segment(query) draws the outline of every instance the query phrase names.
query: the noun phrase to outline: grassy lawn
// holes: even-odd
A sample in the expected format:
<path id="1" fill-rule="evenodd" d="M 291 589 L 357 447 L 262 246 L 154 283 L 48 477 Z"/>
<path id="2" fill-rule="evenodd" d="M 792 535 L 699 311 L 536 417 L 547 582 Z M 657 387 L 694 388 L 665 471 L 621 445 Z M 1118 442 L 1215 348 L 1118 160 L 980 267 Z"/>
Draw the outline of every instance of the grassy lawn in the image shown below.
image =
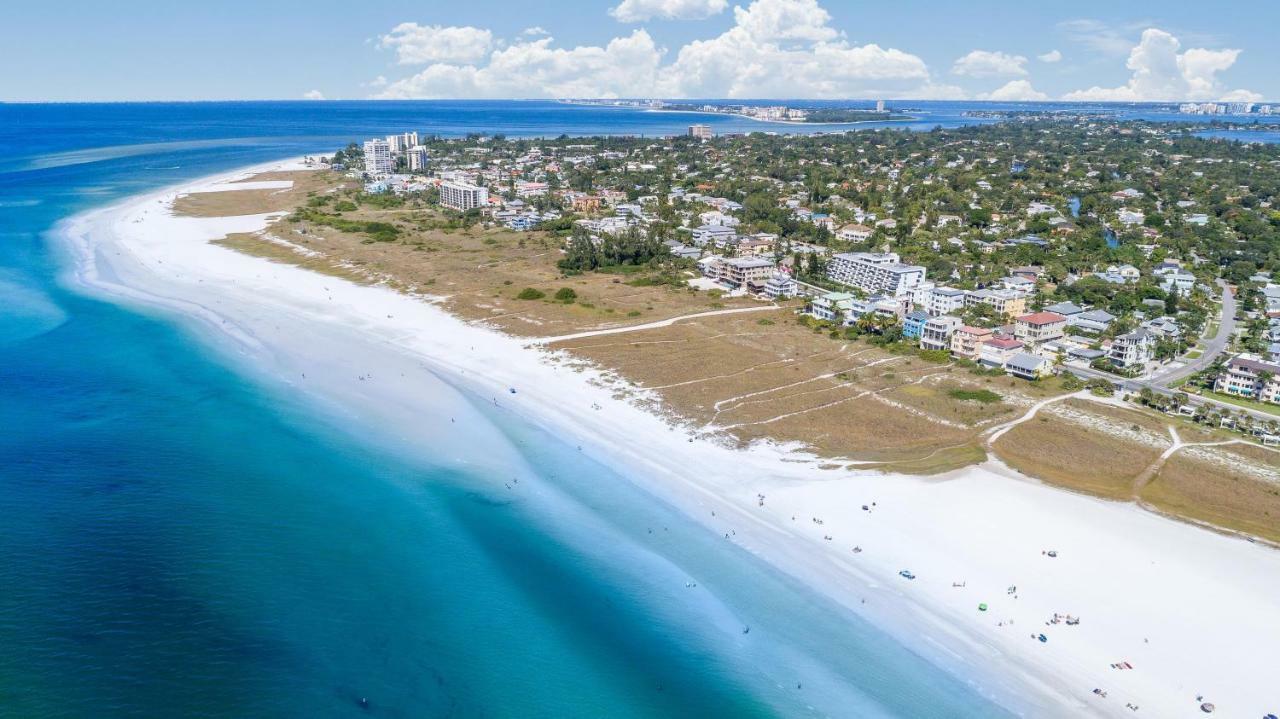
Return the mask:
<path id="1" fill-rule="evenodd" d="M 1203 396 L 1212 398 L 1233 405 L 1248 409 L 1262 412 L 1280 417 L 1280 405 L 1265 403 L 1234 396 L 1205 390 L 1200 393 Z"/>

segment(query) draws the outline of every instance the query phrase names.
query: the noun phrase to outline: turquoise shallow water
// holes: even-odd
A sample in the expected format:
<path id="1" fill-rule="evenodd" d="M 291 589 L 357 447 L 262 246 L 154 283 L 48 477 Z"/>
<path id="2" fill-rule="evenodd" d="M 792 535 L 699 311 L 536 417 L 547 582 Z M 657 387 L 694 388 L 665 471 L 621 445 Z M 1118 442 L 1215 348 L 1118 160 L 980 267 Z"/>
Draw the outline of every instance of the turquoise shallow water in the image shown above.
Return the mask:
<path id="1" fill-rule="evenodd" d="M 58 282 L 59 263 L 42 234 L 72 213 L 173 182 L 251 163 L 330 148 L 338 142 L 409 127 L 443 132 L 674 132 L 684 121 L 661 115 L 532 103 L 245 104 L 0 107 L 0 406 L 0 716 L 548 716 L 727 716 L 990 717 L 1003 713 L 956 677 L 725 543 L 558 438 L 478 401 L 493 443 L 514 454 L 530 492 L 513 496 L 491 478 L 444 468 L 425 456 L 379 450 L 377 427 L 348 427 L 281 390 L 222 363 L 204 340 L 168 318 L 144 315 L 78 294 Z M 463 448 L 487 456 L 495 445 Z"/>

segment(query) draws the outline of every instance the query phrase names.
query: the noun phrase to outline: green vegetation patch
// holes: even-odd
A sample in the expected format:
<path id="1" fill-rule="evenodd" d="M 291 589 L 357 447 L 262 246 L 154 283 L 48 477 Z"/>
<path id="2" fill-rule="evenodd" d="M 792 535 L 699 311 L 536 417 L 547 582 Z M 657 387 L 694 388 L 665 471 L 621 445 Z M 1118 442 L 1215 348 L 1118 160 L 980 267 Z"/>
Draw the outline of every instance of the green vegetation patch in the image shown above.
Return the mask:
<path id="1" fill-rule="evenodd" d="M 973 390 L 960 388 L 949 389 L 948 394 L 951 398 L 962 401 L 974 401 L 986 404 L 992 404 L 1000 402 L 1002 398 L 1000 394 L 990 390 L 984 389 Z"/>

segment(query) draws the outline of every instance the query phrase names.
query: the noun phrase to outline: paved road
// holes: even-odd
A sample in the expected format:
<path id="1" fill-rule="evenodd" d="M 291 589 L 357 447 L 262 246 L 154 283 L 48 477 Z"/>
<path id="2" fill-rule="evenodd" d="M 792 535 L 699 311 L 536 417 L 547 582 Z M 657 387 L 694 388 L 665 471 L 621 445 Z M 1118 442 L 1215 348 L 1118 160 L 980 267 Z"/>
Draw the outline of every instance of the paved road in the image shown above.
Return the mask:
<path id="1" fill-rule="evenodd" d="M 1178 380 L 1192 375 L 1209 367 L 1226 348 L 1234 331 L 1235 324 L 1236 304 L 1235 299 L 1227 283 L 1220 278 L 1217 282 L 1222 291 L 1221 318 L 1217 334 L 1208 341 L 1201 356 L 1183 366 L 1159 372 L 1152 377 L 1150 382 L 1155 385 L 1166 387 Z"/>
<path id="2" fill-rule="evenodd" d="M 1172 389 L 1150 381 L 1120 378 L 1112 374 L 1084 367 L 1064 366 L 1063 370 L 1068 371 L 1085 380 L 1098 378 L 1103 379 L 1119 387 L 1121 391 L 1136 394 L 1145 388 L 1162 395 L 1171 396 L 1178 394 L 1180 390 Z M 1272 421 L 1276 419 L 1275 415 L 1260 411 L 1245 408 L 1212 398 L 1187 393 L 1189 403 L 1193 405 L 1207 404 L 1217 408 L 1250 415 L 1264 421 Z"/>

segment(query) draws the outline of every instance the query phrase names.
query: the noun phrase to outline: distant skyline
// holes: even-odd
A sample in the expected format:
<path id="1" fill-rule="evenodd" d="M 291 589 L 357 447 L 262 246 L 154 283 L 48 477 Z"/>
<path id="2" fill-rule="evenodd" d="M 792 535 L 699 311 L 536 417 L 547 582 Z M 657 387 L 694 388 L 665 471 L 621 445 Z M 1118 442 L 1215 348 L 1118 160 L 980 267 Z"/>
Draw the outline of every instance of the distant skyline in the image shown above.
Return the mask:
<path id="1" fill-rule="evenodd" d="M 1192 2 L 1078 2 L 1068 5 L 1005 1 L 868 3 L 825 0 L 598 0 L 453 4 L 372 0 L 356 5 L 321 0 L 303 5 L 272 0 L 187 4 L 132 0 L 109 4 L 77 1 L 7 6 L 0 60 L 9 71 L 0 81 L 0 101 L 633 97 L 1130 101 L 1280 101 L 1280 50 L 1271 35 L 1280 20 L 1280 3 L 1256 1 L 1220 8 Z"/>

